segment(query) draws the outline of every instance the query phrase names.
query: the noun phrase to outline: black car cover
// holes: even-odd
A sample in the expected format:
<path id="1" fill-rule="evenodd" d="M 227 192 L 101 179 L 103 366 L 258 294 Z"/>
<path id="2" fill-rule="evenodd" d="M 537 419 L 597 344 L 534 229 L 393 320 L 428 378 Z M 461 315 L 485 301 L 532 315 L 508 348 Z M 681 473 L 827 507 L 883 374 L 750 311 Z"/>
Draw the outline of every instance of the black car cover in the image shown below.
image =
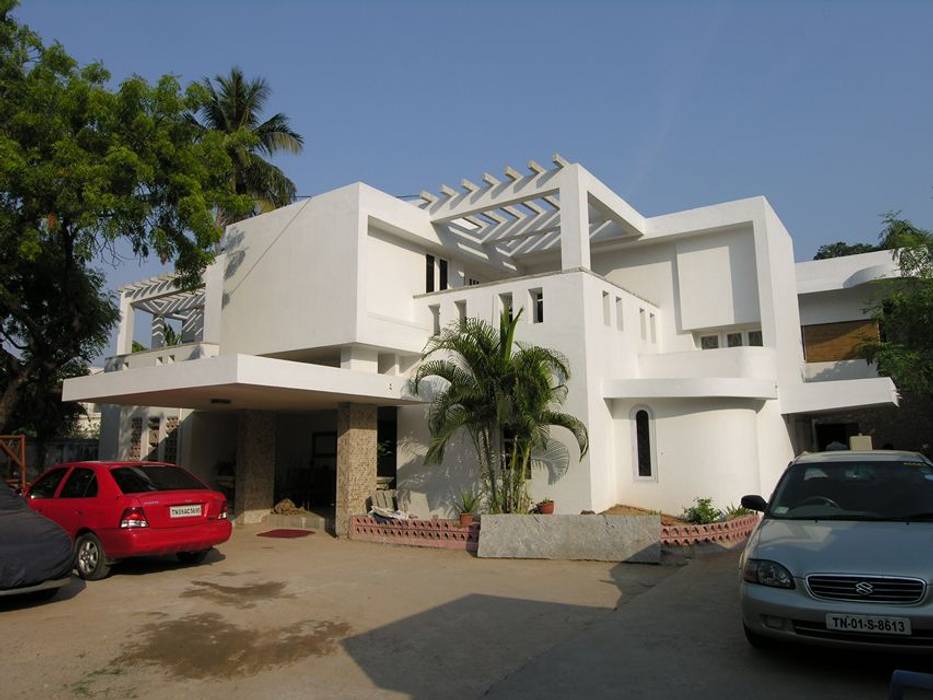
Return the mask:
<path id="1" fill-rule="evenodd" d="M 73 567 L 73 546 L 69 535 L 54 522 L 31 510 L 23 498 L 17 495 L 4 483 L 0 481 L 0 591 L 35 585 L 47 580 L 61 578 L 70 574 Z"/>

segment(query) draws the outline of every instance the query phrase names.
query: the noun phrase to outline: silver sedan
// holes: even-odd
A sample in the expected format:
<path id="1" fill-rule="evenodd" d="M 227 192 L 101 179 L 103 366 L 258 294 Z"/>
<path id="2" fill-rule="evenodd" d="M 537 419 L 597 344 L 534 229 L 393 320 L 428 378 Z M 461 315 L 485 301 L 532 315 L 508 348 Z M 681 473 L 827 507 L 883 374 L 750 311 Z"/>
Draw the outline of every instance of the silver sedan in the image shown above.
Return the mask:
<path id="1" fill-rule="evenodd" d="M 741 560 L 740 587 L 744 627 L 748 641 L 758 648 L 779 639 L 828 645 L 878 649 L 933 651 L 933 594 L 929 591 L 933 575 L 933 463 L 918 453 L 887 451 L 837 451 L 803 455 L 790 464 L 778 483 L 770 503 L 759 496 L 744 496 L 743 506 L 764 512 L 763 518 L 748 541 Z"/>

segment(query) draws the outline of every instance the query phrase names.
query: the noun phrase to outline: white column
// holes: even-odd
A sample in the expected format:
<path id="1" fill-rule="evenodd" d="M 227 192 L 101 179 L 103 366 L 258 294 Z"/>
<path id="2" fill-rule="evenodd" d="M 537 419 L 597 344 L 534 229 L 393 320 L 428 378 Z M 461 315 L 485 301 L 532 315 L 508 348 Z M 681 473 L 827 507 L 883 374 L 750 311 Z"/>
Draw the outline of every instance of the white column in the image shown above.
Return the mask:
<path id="1" fill-rule="evenodd" d="M 587 191 L 583 181 L 583 173 L 580 165 L 574 164 L 564 168 L 560 175 L 561 181 L 559 190 L 560 204 L 560 236 L 561 266 L 564 270 L 576 268 L 590 269 L 589 215 Z"/>
<path id="2" fill-rule="evenodd" d="M 356 371 L 374 373 L 378 373 L 378 352 L 376 349 L 358 345 L 341 346 L 340 353 L 341 368 Z"/>
<path id="3" fill-rule="evenodd" d="M 119 305 L 120 311 L 120 319 L 117 338 L 116 351 L 116 355 L 130 354 L 132 351 L 132 345 L 134 333 L 134 324 L 135 316 L 132 304 L 125 293 L 121 293 Z"/>

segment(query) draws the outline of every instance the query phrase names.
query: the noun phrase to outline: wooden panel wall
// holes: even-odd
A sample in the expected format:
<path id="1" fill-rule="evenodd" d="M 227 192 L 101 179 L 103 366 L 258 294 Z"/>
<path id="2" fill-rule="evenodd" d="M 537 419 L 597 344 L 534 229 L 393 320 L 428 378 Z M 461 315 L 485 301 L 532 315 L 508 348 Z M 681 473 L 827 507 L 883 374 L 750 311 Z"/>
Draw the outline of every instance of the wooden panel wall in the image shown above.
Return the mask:
<path id="1" fill-rule="evenodd" d="M 870 319 L 856 321 L 831 323 L 802 326 L 802 330 L 805 358 L 807 362 L 824 362 L 855 359 L 860 359 L 859 347 L 864 343 L 879 340 L 878 324 Z"/>

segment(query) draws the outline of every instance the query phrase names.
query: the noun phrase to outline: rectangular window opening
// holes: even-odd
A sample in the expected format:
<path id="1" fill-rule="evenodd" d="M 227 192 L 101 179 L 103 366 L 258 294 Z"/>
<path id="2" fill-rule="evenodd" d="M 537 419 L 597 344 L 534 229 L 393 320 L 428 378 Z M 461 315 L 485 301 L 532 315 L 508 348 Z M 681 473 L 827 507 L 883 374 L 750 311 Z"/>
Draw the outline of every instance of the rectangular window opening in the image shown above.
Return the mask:
<path id="1" fill-rule="evenodd" d="M 532 322 L 536 324 L 544 322 L 544 302 L 543 291 L 540 289 L 533 289 L 529 291 L 530 300 L 530 304 L 532 312 Z"/>
<path id="2" fill-rule="evenodd" d="M 444 290 L 448 289 L 448 261 L 444 259 L 438 259 L 439 269 L 439 289 Z"/>
<path id="3" fill-rule="evenodd" d="M 429 308 L 431 312 L 432 316 L 432 334 L 436 336 L 440 335 L 441 330 L 440 311 L 440 305 L 431 305 Z"/>
<path id="4" fill-rule="evenodd" d="M 511 293 L 504 293 L 499 295 L 500 307 L 500 311 L 506 312 L 510 321 L 514 318 L 513 311 L 513 298 Z"/>
<path id="5" fill-rule="evenodd" d="M 726 341 L 727 347 L 741 347 L 743 344 L 743 337 L 741 332 L 734 332 L 726 334 Z"/>
<path id="6" fill-rule="evenodd" d="M 425 290 L 427 294 L 435 291 L 435 276 L 434 271 L 435 263 L 435 259 L 433 255 L 427 254 L 426 257 L 426 265 Z"/>
<path id="7" fill-rule="evenodd" d="M 748 332 L 748 346 L 755 346 L 759 347 L 763 346 L 763 338 L 761 330 L 754 330 Z"/>
<path id="8" fill-rule="evenodd" d="M 467 317 L 467 303 L 465 300 L 461 300 L 454 303 L 457 309 L 458 319 L 461 325 L 465 324 Z"/>
<path id="9" fill-rule="evenodd" d="M 719 335 L 708 335 L 700 337 L 700 345 L 701 349 L 705 350 L 712 349 L 719 349 Z"/>
<path id="10" fill-rule="evenodd" d="M 640 333 L 642 341 L 647 339 L 646 315 L 646 312 L 644 308 L 639 308 L 639 315 Z"/>
<path id="11" fill-rule="evenodd" d="M 654 313 L 650 313 L 649 316 L 650 336 L 650 340 L 654 345 L 657 341 L 656 317 Z"/>
<path id="12" fill-rule="evenodd" d="M 615 297 L 616 322 L 616 326 L 619 331 L 624 330 L 624 312 L 623 301 L 621 297 Z"/>
<path id="13" fill-rule="evenodd" d="M 608 326 L 611 325 L 611 314 L 610 297 L 609 293 L 604 291 L 602 294 L 602 300 L 603 320 L 604 324 Z"/>

